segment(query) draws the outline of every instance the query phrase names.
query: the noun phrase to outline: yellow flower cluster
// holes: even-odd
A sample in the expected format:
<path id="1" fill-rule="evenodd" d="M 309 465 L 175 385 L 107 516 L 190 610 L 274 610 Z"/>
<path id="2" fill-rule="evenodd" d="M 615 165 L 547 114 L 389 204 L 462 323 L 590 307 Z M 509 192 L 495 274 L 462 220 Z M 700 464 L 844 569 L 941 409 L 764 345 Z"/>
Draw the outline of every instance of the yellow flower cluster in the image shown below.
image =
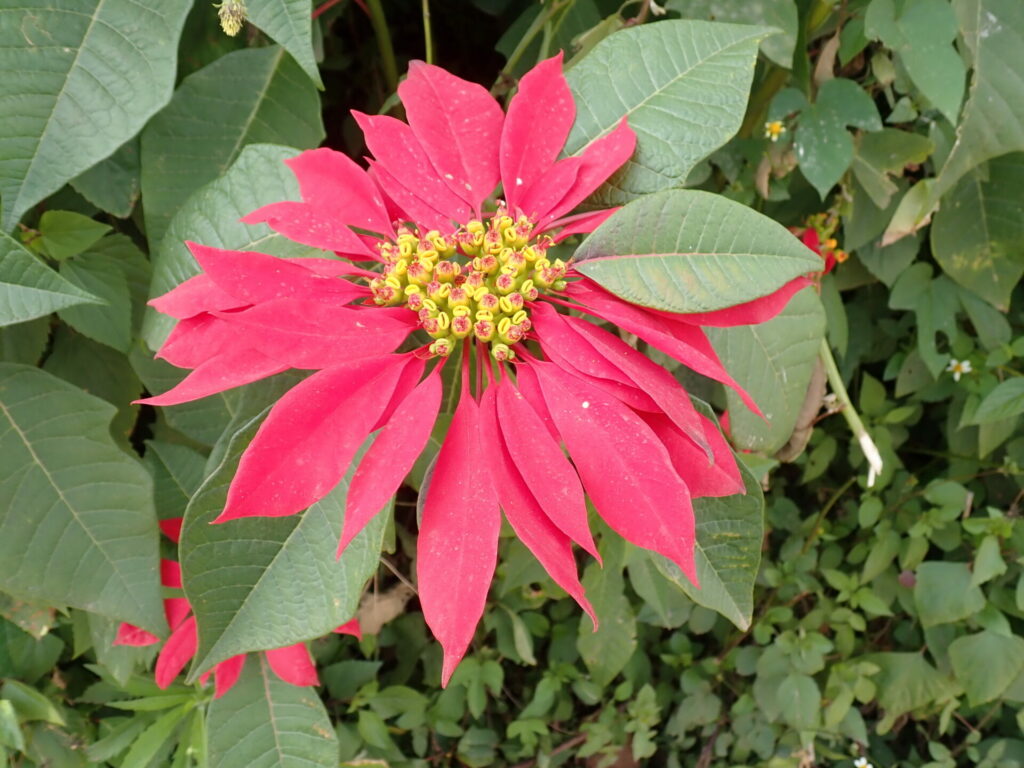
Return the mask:
<path id="1" fill-rule="evenodd" d="M 394 243 L 381 241 L 377 246 L 384 266 L 381 276 L 371 280 L 370 285 L 375 303 L 381 306 L 404 306 L 417 313 L 423 328 L 434 340 L 428 349 L 438 356 L 450 356 L 459 341 L 470 337 L 489 344 L 492 356 L 499 361 L 514 359 L 513 346 L 524 338 L 531 327 L 528 305 L 545 289 L 562 290 L 568 265 L 560 259 L 549 260 L 546 255 L 551 239 L 543 236 L 531 244 L 533 225 L 525 216 L 516 220 L 500 211 L 487 221 L 472 220 L 448 237 L 434 230 L 421 235 L 403 228 Z"/>

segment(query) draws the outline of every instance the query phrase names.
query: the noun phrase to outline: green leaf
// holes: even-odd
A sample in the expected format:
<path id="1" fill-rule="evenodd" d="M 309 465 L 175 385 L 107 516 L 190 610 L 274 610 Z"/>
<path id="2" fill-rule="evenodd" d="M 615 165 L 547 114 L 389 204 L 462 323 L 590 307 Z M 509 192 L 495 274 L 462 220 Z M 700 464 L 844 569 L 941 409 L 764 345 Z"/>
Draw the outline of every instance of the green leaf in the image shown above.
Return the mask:
<path id="1" fill-rule="evenodd" d="M 971 706 L 977 706 L 998 699 L 1024 669 L 1024 639 L 1014 635 L 1004 636 L 988 629 L 977 634 L 960 637 L 949 646 L 949 654 L 954 673 L 966 692 Z"/>
<path id="2" fill-rule="evenodd" d="M 1001 156 L 989 162 L 986 175 L 983 168 L 964 174 L 952 191 L 947 194 L 934 218 L 931 234 L 932 252 L 943 270 L 954 280 L 1004 311 L 1009 307 L 1011 293 L 1024 273 L 1024 260 L 1019 256 L 1024 250 L 1024 214 L 1020 202 L 1024 197 L 1024 152 Z"/>
<path id="3" fill-rule="evenodd" d="M 223 176 L 195 192 L 178 211 L 156 251 L 150 296 L 162 295 L 200 271 L 184 242 L 190 240 L 214 247 L 242 250 L 257 250 L 280 256 L 324 255 L 318 251 L 295 243 L 274 233 L 266 224 L 244 225 L 238 219 L 266 203 L 299 198 L 298 183 L 283 161 L 298 154 L 296 149 L 270 145 L 249 145 L 242 150 L 237 159 Z M 143 327 L 143 337 L 152 349 L 158 349 L 176 321 L 148 308 Z"/>
<path id="4" fill-rule="evenodd" d="M 894 194 L 899 191 L 899 187 L 890 179 L 889 175 L 901 176 L 905 165 L 923 163 L 935 148 L 933 142 L 926 137 L 906 131 L 887 128 L 877 132 L 861 134 L 852 166 L 855 175 L 878 208 L 883 209 L 888 207 Z"/>
<path id="5" fill-rule="evenodd" d="M 983 424 L 996 422 L 1012 418 L 1024 412 L 1024 378 L 1012 378 L 997 384 L 995 388 L 986 395 L 967 424 Z"/>
<path id="6" fill-rule="evenodd" d="M 825 314 L 820 301 L 812 287 L 799 292 L 779 315 L 769 321 L 756 325 L 704 329 L 724 366 L 750 395 L 765 415 L 766 421 L 749 410 L 732 389 L 726 389 L 726 397 L 734 443 L 742 450 L 752 450 L 771 455 L 788 442 L 807 394 L 808 383 L 816 365 L 825 327 Z"/>
<path id="7" fill-rule="evenodd" d="M 876 665 L 880 671 L 871 679 L 877 687 L 879 704 L 885 711 L 884 717 L 878 725 L 878 733 L 883 734 L 889 731 L 897 718 L 904 714 L 935 704 L 939 704 L 949 699 L 955 690 L 953 685 L 918 653 L 878 653 L 861 657 L 861 661 Z"/>
<path id="8" fill-rule="evenodd" d="M 295 686 L 278 679 L 260 653 L 248 658 L 241 676 L 235 686 L 222 697 L 210 702 L 207 720 L 210 768 L 335 768 L 338 764 L 338 742 L 331 723 L 323 704 L 312 688 Z"/>
<path id="9" fill-rule="evenodd" d="M 924 262 L 916 262 L 903 272 L 894 285 L 889 297 L 889 306 L 894 309 L 913 310 L 917 320 L 917 349 L 933 378 L 937 378 L 948 363 L 949 356 L 938 351 L 936 337 L 940 331 L 952 341 L 957 335 L 955 316 L 960 307 L 959 294 L 955 285 L 945 275 L 932 279 L 932 267 Z"/>
<path id="10" fill-rule="evenodd" d="M 956 124 L 965 85 L 965 66 L 952 44 L 957 34 L 957 20 L 948 0 L 912 0 L 906 3 L 897 19 L 895 3 L 890 0 L 881 0 L 872 3 L 868 12 L 869 33 L 898 54 L 910 78 L 923 95 L 942 112 L 952 125 Z"/>
<path id="11" fill-rule="evenodd" d="M 760 563 L 764 524 L 764 501 L 760 485 L 751 473 L 740 463 L 746 494 L 720 498 L 702 498 L 693 500 L 697 538 L 695 557 L 700 589 L 694 587 L 675 564 L 660 555 L 650 555 L 658 568 L 696 603 L 719 613 L 742 630 L 749 628 L 753 611 L 753 587 Z"/>
<path id="12" fill-rule="evenodd" d="M 65 725 L 65 720 L 51 701 L 33 687 L 14 680 L 6 680 L 0 688 L 0 698 L 11 702 L 20 722 L 41 721 L 59 725 Z"/>
<path id="13" fill-rule="evenodd" d="M 665 5 L 666 10 L 676 12 L 683 18 L 742 24 L 751 24 L 777 28 L 777 32 L 766 37 L 760 44 L 760 50 L 771 61 L 787 69 L 791 67 L 798 31 L 798 14 L 795 0 L 748 0 L 742 3 L 737 3 L 730 0 L 669 0 Z"/>
<path id="14" fill-rule="evenodd" d="M 256 143 L 273 143 L 305 148 L 316 147 L 324 137 L 316 88 L 280 46 L 234 51 L 186 78 L 168 105 L 147 126 L 141 137 L 142 189 L 145 202 L 146 233 L 152 248 L 157 248 L 174 215 L 197 189 L 219 177 L 238 157 L 244 146 Z"/>
<path id="15" fill-rule="evenodd" d="M 141 192 L 140 139 L 136 136 L 121 146 L 118 150 L 71 181 L 71 187 L 98 208 L 120 218 L 128 218 Z"/>
<path id="16" fill-rule="evenodd" d="M 249 0 L 247 7 L 248 20 L 285 49 L 295 60 L 318 88 L 323 88 L 313 49 L 312 37 L 311 0 Z"/>
<path id="17" fill-rule="evenodd" d="M 985 599 L 980 589 L 971 584 L 971 571 L 966 563 L 929 561 L 921 564 L 916 571 L 916 583 L 914 589 L 914 600 L 921 625 L 925 628 L 964 620 L 985 607 Z"/>
<path id="18" fill-rule="evenodd" d="M 23 751 L 25 747 L 24 740 L 14 708 L 11 702 L 5 699 L 0 699 L 0 755 L 5 754 L 4 748 L 12 748 L 18 751 Z"/>
<path id="19" fill-rule="evenodd" d="M 794 146 L 801 171 L 823 199 L 849 167 L 854 155 L 854 141 L 846 126 L 853 126 L 871 131 L 882 130 L 882 124 L 876 108 L 869 95 L 855 82 L 842 78 L 834 78 L 824 83 L 819 90 L 815 103 L 801 111 L 794 139 Z"/>
<path id="20" fill-rule="evenodd" d="M 47 634 L 38 640 L 9 621 L 0 618 L 0 677 L 5 678 L 13 677 L 31 683 L 50 672 L 54 667 L 64 648 L 64 643 L 53 633 Z"/>
<path id="21" fill-rule="evenodd" d="M 36 365 L 41 358 L 46 348 L 50 332 L 50 321 L 46 316 L 34 320 L 9 326 L 0 327 L 0 362 L 12 362 Z"/>
<path id="22" fill-rule="evenodd" d="M 589 618 L 579 621 L 577 647 L 592 679 L 604 688 L 623 670 L 637 646 L 636 621 L 629 599 L 625 595 L 623 573 L 626 545 L 622 539 L 613 535 L 607 535 L 601 540 L 600 549 L 604 562 L 603 567 L 595 562 L 588 563 L 581 581 L 599 623 L 596 632 Z"/>
<path id="23" fill-rule="evenodd" d="M 0 103 L 7 105 L 0 113 L 0 194 L 2 198 L 1 230 L 10 232 L 29 208 L 112 153 L 135 134 L 171 97 L 175 75 L 178 38 L 191 2 L 187 0 L 110 0 L 70 6 L 58 0 L 26 0 L 0 9 Z"/>
<path id="24" fill-rule="evenodd" d="M 625 116 L 637 136 L 637 150 L 629 161 L 589 199 L 594 208 L 620 205 L 642 195 L 682 184 L 694 166 L 724 144 L 738 131 L 745 111 L 759 43 L 772 31 L 766 28 L 696 21 L 672 20 L 625 29 L 603 40 L 566 74 L 577 108 L 576 120 L 564 147 L 564 155 L 577 156 L 592 142 L 613 130 Z"/>
<path id="25" fill-rule="evenodd" d="M 127 280 L 123 271 L 115 264 L 106 259 L 98 258 L 94 259 L 87 255 L 61 262 L 59 269 L 61 276 L 82 289 L 104 300 L 105 304 L 97 306 L 87 305 L 69 307 L 58 311 L 60 318 L 87 337 L 125 353 L 131 345 L 131 302 Z"/>
<path id="26" fill-rule="evenodd" d="M 203 481 L 206 460 L 203 455 L 187 446 L 153 440 L 146 442 L 146 453 L 144 459 L 154 479 L 154 498 L 157 514 L 160 519 L 183 517 L 190 499 Z"/>
<path id="27" fill-rule="evenodd" d="M 689 313 L 718 310 L 768 295 L 792 279 L 821 267 L 820 259 L 779 224 L 741 204 L 707 192 L 684 190 L 668 190 L 641 198 L 625 206 L 583 241 L 574 256 L 577 270 L 628 302 L 672 312 Z"/>
<path id="28" fill-rule="evenodd" d="M 156 517 L 152 508 L 152 484 L 147 472 L 113 444 L 108 430 L 114 407 L 36 368 L 0 363 L 0 454 L 5 458 L 0 468 L 0 559 L 5 565 L 0 576 L 0 588 L 15 596 L 56 605 L 68 605 L 120 619 L 159 633 L 165 627 L 159 589 Z"/>
<path id="29" fill-rule="evenodd" d="M 956 184 L 963 175 L 984 161 L 1011 152 L 1024 151 L 1024 80 L 1018 74 L 1024 70 L 1024 5 L 1017 0 L 955 0 L 953 4 L 962 36 L 973 56 L 973 73 L 967 102 L 957 129 L 956 141 L 939 174 L 932 198 L 937 199 Z"/>
<path id="30" fill-rule="evenodd" d="M 341 532 L 348 481 L 360 457 L 355 460 L 348 474 L 326 498 L 299 515 L 277 518 L 253 517 L 211 526 L 210 522 L 220 514 L 240 456 L 259 426 L 259 416 L 237 432 L 221 439 L 228 444 L 224 458 L 192 499 L 185 517 L 181 549 L 186 592 L 197 618 L 199 642 L 192 674 L 198 674 L 219 662 L 242 652 L 281 647 L 328 633 L 354 616 L 364 585 L 376 569 L 389 510 L 377 515 L 348 547 L 340 560 L 334 557 Z"/>
<path id="31" fill-rule="evenodd" d="M 48 256 L 59 261 L 78 255 L 100 240 L 105 234 L 111 230 L 110 226 L 78 213 L 70 211 L 53 210 L 44 212 L 40 218 L 38 229 L 41 235 L 40 240 Z"/>
<path id="32" fill-rule="evenodd" d="M 120 768 L 146 768 L 164 745 L 171 737 L 176 728 L 183 722 L 192 709 L 192 705 L 183 705 L 160 716 L 138 736 L 120 764 Z"/>
<path id="33" fill-rule="evenodd" d="M 94 342 L 75 333 L 65 326 L 60 326 L 55 330 L 51 349 L 43 367 L 46 371 L 115 406 L 117 413 L 111 423 L 110 432 L 123 448 L 130 450 L 129 436 L 133 430 L 139 409 L 132 401 L 140 397 L 143 391 L 143 386 L 124 355 L 104 345 Z"/>
<path id="34" fill-rule="evenodd" d="M 821 708 L 821 694 L 813 678 L 807 675 L 794 673 L 786 676 L 779 684 L 777 694 L 778 700 L 783 703 L 782 712 L 783 717 L 788 724 L 794 728 L 802 730 L 811 730 L 818 721 Z"/>
<path id="35" fill-rule="evenodd" d="M 11 237 L 0 231 L 0 326 L 5 326 L 37 318 L 63 308 L 89 303 L 102 303 L 101 299 L 83 290 L 46 266 Z"/>

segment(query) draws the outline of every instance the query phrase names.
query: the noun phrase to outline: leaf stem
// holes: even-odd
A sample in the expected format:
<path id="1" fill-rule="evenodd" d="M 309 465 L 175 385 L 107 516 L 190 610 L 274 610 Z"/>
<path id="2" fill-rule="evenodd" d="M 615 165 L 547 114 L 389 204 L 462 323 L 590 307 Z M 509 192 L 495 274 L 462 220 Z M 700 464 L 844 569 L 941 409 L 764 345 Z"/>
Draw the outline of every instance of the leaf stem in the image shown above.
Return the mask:
<path id="1" fill-rule="evenodd" d="M 366 0 L 370 13 L 370 17 L 382 62 L 383 72 L 388 89 L 393 93 L 397 90 L 398 80 L 397 66 L 387 21 L 382 5 L 381 0 Z"/>
<path id="2" fill-rule="evenodd" d="M 533 42 L 535 37 L 543 31 L 548 22 L 565 4 L 566 0 L 551 0 L 538 14 L 525 33 L 520 39 L 498 76 L 491 89 L 491 94 L 496 97 L 503 95 L 510 89 L 513 82 L 512 73 L 522 57 Z"/>
<path id="3" fill-rule="evenodd" d="M 425 47 L 425 62 L 433 65 L 434 61 L 432 32 L 431 25 L 431 15 L 430 11 L 429 0 L 422 0 L 422 14 L 424 35 Z"/>
<path id="4" fill-rule="evenodd" d="M 869 466 L 867 486 L 872 488 L 876 478 L 881 472 L 883 468 L 882 460 L 876 444 L 870 436 L 853 405 L 827 341 L 823 338 L 820 348 L 820 357 L 825 367 L 831 389 L 838 399 L 841 406 L 840 410 L 857 440 L 868 462 Z"/>

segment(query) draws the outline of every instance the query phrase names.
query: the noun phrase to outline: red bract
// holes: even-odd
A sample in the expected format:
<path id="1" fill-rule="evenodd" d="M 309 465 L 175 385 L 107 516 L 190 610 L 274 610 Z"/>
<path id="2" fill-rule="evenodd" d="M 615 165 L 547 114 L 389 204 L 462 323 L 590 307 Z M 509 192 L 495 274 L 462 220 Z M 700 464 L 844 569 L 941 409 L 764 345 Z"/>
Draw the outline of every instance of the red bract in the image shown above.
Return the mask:
<path id="1" fill-rule="evenodd" d="M 244 217 L 303 243 L 334 252 L 343 259 L 280 259 L 189 244 L 203 271 L 152 304 L 180 321 L 159 354 L 175 365 L 195 369 L 179 386 L 147 403 L 181 403 L 292 368 L 316 371 L 277 402 L 241 459 L 219 522 L 254 515 L 290 515 L 326 495 L 342 477 L 364 438 L 380 431 L 351 481 L 339 554 L 400 485 L 428 440 L 442 402 L 441 369 L 450 356 L 461 369 L 460 399 L 424 496 L 416 569 L 424 618 L 444 648 L 444 684 L 463 656 L 480 617 L 495 566 L 501 513 L 558 584 L 591 613 L 577 574 L 572 544 L 598 556 L 587 521 L 586 495 L 611 527 L 631 542 L 670 558 L 696 583 L 694 498 L 742 493 L 744 488 L 735 460 L 712 421 L 699 413 L 674 377 L 600 324 L 609 321 L 698 372 L 734 388 L 757 410 L 725 370 L 700 326 L 729 326 L 763 321 L 780 311 L 804 279 L 748 304 L 699 315 L 670 314 L 625 303 L 548 253 L 554 244 L 572 234 L 591 232 L 614 211 L 573 214 L 574 209 L 632 155 L 636 137 L 625 120 L 574 156 L 558 158 L 576 116 L 559 55 L 540 64 L 524 77 L 506 115 L 485 89 L 433 66 L 415 63 L 399 91 L 410 122 L 356 113 L 372 155 L 367 171 L 329 148 L 310 151 L 288 161 L 299 182 L 302 201 L 273 203 Z M 567 316 L 566 306 L 588 317 Z M 419 347 L 398 355 L 401 344 Z"/>
<path id="2" fill-rule="evenodd" d="M 191 614 L 191 607 L 186 597 L 169 597 L 164 599 L 165 613 L 171 633 L 158 654 L 155 672 L 156 683 L 162 689 L 167 688 L 195 655 L 197 648 L 197 630 L 195 618 Z M 297 686 L 319 685 L 316 668 L 304 643 L 292 645 L 263 652 L 270 667 L 281 680 Z M 237 681 L 243 671 L 246 654 L 239 654 L 215 665 L 212 671 L 215 683 L 214 698 L 222 697 Z M 114 645 L 147 646 L 160 643 L 160 638 L 126 622 L 119 626 Z M 181 589 L 181 569 L 177 562 L 165 559 L 160 562 L 161 584 L 170 589 Z M 182 519 L 161 520 L 160 527 L 164 534 L 177 544 L 179 539 Z M 334 632 L 361 636 L 358 621 L 354 619 L 334 629 Z M 210 675 L 209 671 L 200 678 L 200 682 L 205 684 Z"/>

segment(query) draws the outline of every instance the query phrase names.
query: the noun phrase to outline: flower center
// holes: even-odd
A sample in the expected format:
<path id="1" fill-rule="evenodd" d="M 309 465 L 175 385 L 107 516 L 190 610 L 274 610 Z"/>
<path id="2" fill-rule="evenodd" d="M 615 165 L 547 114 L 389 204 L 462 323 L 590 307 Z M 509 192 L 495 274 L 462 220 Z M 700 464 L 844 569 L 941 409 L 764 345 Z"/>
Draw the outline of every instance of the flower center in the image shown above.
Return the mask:
<path id="1" fill-rule="evenodd" d="M 533 239 L 534 224 L 522 215 L 517 221 L 500 209 L 490 219 L 470 221 L 448 237 L 434 230 L 419 234 L 402 226 L 395 242 L 379 241 L 376 246 L 384 263 L 382 274 L 369 281 L 375 304 L 382 306 L 404 306 L 417 313 L 421 326 L 434 340 L 429 347 L 430 352 L 439 356 L 449 356 L 460 341 L 471 337 L 489 345 L 492 356 L 501 362 L 515 358 L 514 346 L 524 339 L 531 326 L 528 306 L 546 289 L 562 290 L 568 265 L 560 259 L 550 260 L 545 256 L 553 241 L 547 235 Z"/>

